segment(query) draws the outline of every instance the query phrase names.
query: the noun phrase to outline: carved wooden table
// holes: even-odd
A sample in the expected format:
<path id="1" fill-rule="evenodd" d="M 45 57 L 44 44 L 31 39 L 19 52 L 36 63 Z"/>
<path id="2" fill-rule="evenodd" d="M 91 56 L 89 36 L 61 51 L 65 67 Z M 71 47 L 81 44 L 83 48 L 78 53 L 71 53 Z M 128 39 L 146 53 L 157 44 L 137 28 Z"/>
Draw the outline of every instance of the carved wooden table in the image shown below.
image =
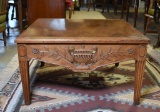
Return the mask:
<path id="1" fill-rule="evenodd" d="M 54 19 L 38 19 L 15 40 L 18 45 L 19 64 L 22 81 L 25 103 L 27 105 L 31 103 L 30 89 L 29 72 L 29 60 L 32 58 L 45 62 L 54 64 L 66 67 L 73 70 L 73 71 L 80 72 L 92 71 L 98 67 L 116 63 L 123 61 L 131 60 L 135 60 L 135 71 L 134 94 L 134 103 L 139 105 L 139 101 L 141 93 L 141 87 L 142 85 L 144 72 L 146 55 L 147 49 L 147 44 L 151 41 L 133 27 L 123 20 L 119 19 L 115 20 L 76 20 Z"/>

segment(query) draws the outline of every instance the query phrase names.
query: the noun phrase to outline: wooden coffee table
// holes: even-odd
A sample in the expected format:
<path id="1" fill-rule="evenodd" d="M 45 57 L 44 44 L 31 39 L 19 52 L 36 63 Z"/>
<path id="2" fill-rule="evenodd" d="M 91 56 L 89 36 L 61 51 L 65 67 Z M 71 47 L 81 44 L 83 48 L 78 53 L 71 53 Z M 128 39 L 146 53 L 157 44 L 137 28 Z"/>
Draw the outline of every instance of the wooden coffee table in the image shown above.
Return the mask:
<path id="1" fill-rule="evenodd" d="M 16 39 L 16 41 L 18 48 L 19 64 L 21 76 L 22 81 L 25 104 L 27 105 L 31 103 L 30 87 L 29 74 L 29 60 L 32 58 L 41 61 L 62 66 L 70 69 L 76 72 L 83 72 L 92 71 L 97 68 L 103 66 L 129 60 L 135 60 L 135 71 L 134 94 L 134 103 L 139 104 L 143 79 L 145 64 L 147 49 L 147 44 L 151 41 L 133 27 L 123 20 L 119 19 L 115 20 L 76 20 L 54 19 L 38 19 Z"/>

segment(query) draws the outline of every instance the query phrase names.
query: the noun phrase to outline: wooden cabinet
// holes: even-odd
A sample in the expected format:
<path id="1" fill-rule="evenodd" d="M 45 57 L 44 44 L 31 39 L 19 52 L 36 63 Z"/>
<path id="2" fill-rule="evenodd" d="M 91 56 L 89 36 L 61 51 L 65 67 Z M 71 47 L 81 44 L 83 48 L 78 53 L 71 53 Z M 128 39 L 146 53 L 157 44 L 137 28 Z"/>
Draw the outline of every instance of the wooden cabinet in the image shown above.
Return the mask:
<path id="1" fill-rule="evenodd" d="M 64 18 L 66 17 L 65 10 L 65 0 L 27 0 L 27 9 L 28 21 L 29 25 L 33 23 L 36 19 L 41 18 Z"/>

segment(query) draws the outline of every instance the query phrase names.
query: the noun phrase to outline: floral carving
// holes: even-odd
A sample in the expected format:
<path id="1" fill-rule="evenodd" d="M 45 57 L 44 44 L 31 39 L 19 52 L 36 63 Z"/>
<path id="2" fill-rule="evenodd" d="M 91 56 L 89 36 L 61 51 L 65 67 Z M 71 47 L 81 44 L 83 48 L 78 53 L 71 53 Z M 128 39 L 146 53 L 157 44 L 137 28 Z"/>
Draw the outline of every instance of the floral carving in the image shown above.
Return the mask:
<path id="1" fill-rule="evenodd" d="M 122 50 L 124 49 L 120 47 L 115 50 L 116 49 L 112 49 L 112 47 L 109 47 L 106 52 L 103 50 L 100 51 L 98 58 L 94 59 L 94 62 L 97 62 L 101 60 L 106 60 L 110 61 L 122 58 L 123 57 L 125 57 L 129 54 L 133 54 L 134 53 L 134 49 L 130 48 L 126 49 L 128 50 Z"/>
<path id="2" fill-rule="evenodd" d="M 127 48 L 122 45 L 113 46 L 93 45 L 67 45 L 61 46 L 63 45 L 58 46 L 54 45 L 45 45 L 42 47 L 36 46 L 38 47 L 33 46 L 31 50 L 33 55 L 37 58 L 43 61 L 49 62 L 64 66 L 74 69 L 83 70 L 89 70 L 94 68 L 94 66 L 104 65 L 108 63 L 118 62 L 121 60 L 130 59 L 137 55 L 137 47 L 133 46 L 128 46 L 128 48 Z"/>

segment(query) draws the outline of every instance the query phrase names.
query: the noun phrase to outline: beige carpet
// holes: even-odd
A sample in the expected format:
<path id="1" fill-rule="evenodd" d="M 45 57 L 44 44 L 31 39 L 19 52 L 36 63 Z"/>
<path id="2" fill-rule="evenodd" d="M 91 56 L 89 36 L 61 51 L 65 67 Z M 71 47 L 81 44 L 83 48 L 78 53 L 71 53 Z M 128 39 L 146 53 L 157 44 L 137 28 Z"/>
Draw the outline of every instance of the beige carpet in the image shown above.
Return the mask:
<path id="1" fill-rule="evenodd" d="M 85 10 L 80 10 L 82 11 L 75 11 L 74 15 L 73 13 L 71 19 L 106 19 L 100 12 L 96 11 L 89 11 L 89 12 Z M 66 18 L 69 19 L 69 13 L 70 12 L 66 11 Z"/>

